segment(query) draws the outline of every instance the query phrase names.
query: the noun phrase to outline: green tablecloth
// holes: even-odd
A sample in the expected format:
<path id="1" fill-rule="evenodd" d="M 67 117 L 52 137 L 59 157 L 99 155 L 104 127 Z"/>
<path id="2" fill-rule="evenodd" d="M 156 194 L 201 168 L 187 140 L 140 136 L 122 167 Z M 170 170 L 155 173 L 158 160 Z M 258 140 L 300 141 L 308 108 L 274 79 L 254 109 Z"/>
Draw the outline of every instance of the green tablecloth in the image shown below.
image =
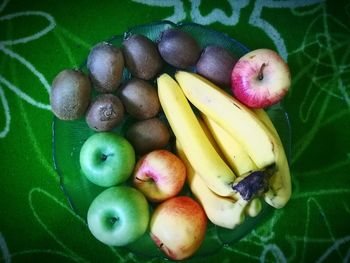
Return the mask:
<path id="1" fill-rule="evenodd" d="M 282 262 L 349 262 L 350 258 L 350 121 L 350 5 L 348 1 L 293 0 L 279 1 L 268 0 L 248 1 L 171 0 L 85 1 L 15 1 L 1 0 L 0 5 L 0 161 L 0 262 L 30 262 L 34 261 L 55 262 L 87 261 L 96 262 L 132 262 L 143 260 L 123 249 L 112 250 L 101 244 L 92 237 L 83 221 L 72 212 L 66 198 L 60 188 L 58 176 L 53 167 L 52 154 L 52 115 L 49 104 L 50 82 L 60 70 L 79 66 L 86 57 L 92 45 L 113 35 L 122 33 L 134 25 L 165 19 L 175 22 L 193 21 L 224 32 L 243 43 L 251 49 L 265 47 L 277 50 L 289 63 L 293 79 L 292 87 L 283 104 L 289 113 L 292 130 L 292 147 L 291 168 L 293 179 L 293 195 L 289 203 L 239 242 L 223 248 L 218 254 L 206 257 L 207 261 Z"/>

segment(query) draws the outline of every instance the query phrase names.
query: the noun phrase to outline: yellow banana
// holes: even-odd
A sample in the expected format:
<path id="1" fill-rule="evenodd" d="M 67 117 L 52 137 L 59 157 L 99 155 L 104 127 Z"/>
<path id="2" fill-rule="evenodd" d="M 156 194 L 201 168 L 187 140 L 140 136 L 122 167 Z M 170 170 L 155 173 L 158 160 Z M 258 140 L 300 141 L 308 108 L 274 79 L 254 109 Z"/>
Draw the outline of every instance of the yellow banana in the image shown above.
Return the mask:
<path id="1" fill-rule="evenodd" d="M 184 93 L 191 103 L 203 113 L 215 121 L 238 141 L 246 151 L 258 168 L 262 169 L 274 163 L 275 157 L 273 150 L 274 146 L 270 138 L 266 128 L 257 118 L 253 112 L 233 97 L 207 80 L 197 74 L 183 71 L 179 71 L 174 75 Z"/>
<path id="2" fill-rule="evenodd" d="M 252 160 L 245 150 L 238 141 L 225 130 L 209 117 L 202 113 L 201 116 L 220 149 L 223 154 L 229 165 L 233 170 L 237 176 L 245 176 L 250 172 L 257 169 L 257 167 Z"/>
<path id="3" fill-rule="evenodd" d="M 200 174 L 203 180 L 209 188 L 217 194 L 223 196 L 231 196 L 234 192 L 231 186 L 235 179 L 235 176 L 233 172 L 217 153 L 206 136 L 199 123 L 190 105 L 181 89 L 175 80 L 166 74 L 162 74 L 157 80 L 158 88 L 158 94 L 161 105 L 171 127 L 177 139 L 184 147 L 184 151 L 190 163 L 198 174 Z"/>
<path id="4" fill-rule="evenodd" d="M 197 116 L 197 119 L 206 136 L 209 140 L 212 145 L 221 158 L 227 163 L 225 157 L 222 152 L 210 131 L 207 126 L 204 122 L 202 118 L 199 116 Z"/>
<path id="5" fill-rule="evenodd" d="M 264 125 L 268 128 L 272 136 L 275 147 L 274 151 L 276 156 L 276 170 L 273 174 L 269 180 L 269 190 L 264 194 L 264 198 L 267 203 L 276 208 L 283 208 L 290 198 L 292 190 L 290 172 L 287 158 L 284 149 L 283 145 L 277 131 L 274 126 L 267 113 L 262 109 L 253 110 Z"/>
<path id="6" fill-rule="evenodd" d="M 185 154 L 183 149 L 178 141 L 176 141 L 177 154 L 183 161 L 187 169 L 187 180 L 190 188 L 192 192 L 198 200 L 202 206 L 209 220 L 214 224 L 225 228 L 232 229 L 243 222 L 245 215 L 248 202 L 242 199 L 238 201 L 234 200 L 234 199 L 217 195 L 207 187 L 201 176 L 193 169 Z"/>

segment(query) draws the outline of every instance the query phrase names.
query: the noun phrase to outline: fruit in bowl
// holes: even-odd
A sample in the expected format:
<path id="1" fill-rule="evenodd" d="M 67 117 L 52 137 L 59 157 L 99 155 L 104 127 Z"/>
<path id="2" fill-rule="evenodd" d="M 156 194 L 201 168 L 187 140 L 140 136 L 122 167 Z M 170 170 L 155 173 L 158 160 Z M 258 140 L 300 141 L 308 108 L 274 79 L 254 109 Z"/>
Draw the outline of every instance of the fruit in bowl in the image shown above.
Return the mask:
<path id="1" fill-rule="evenodd" d="M 91 84 L 88 77 L 82 72 L 77 70 L 66 69 L 57 74 L 53 81 L 50 97 L 51 108 L 54 115 L 60 119 L 65 120 L 74 120 L 78 119 L 83 116 L 88 107 L 90 101 L 91 91 Z"/>
<path id="2" fill-rule="evenodd" d="M 117 126 L 124 116 L 124 107 L 122 103 L 118 97 L 112 94 L 102 94 L 97 96 L 94 101 L 90 105 L 86 114 L 86 122 L 90 128 L 96 131 L 107 131 L 111 130 L 116 126 Z"/>
<path id="3" fill-rule="evenodd" d="M 122 73 L 124 66 L 124 58 L 120 48 L 117 48 L 110 44 L 105 42 L 101 42 L 94 46 L 88 56 L 87 61 L 87 65 L 90 75 L 90 77 L 95 88 L 99 92 L 104 93 L 108 93 L 116 91 L 120 84 L 122 80 Z"/>
<path id="4" fill-rule="evenodd" d="M 186 177 L 186 169 L 182 160 L 170 151 L 164 150 L 155 150 L 143 156 L 137 163 L 134 170 L 133 181 L 133 185 L 143 193 L 147 198 L 149 200 L 153 202 L 160 202 L 177 195 L 182 189 L 184 185 Z"/>
<path id="5" fill-rule="evenodd" d="M 158 49 L 163 59 L 169 64 L 177 68 L 185 69 L 195 65 L 200 57 L 201 48 L 195 38 L 188 33 L 181 30 L 172 28 L 164 31 L 160 35 L 158 43 Z"/>
<path id="6" fill-rule="evenodd" d="M 150 223 L 150 229 L 151 237 L 160 249 L 170 258 L 176 260 L 181 260 L 189 257 L 195 253 L 202 243 L 205 236 L 207 225 L 207 217 L 202 207 L 198 203 L 188 196 L 177 196 L 169 199 L 159 205 L 153 213 Z"/>
<path id="7" fill-rule="evenodd" d="M 144 120 L 135 122 L 129 126 L 126 132 L 126 137 L 133 146 L 135 150 L 139 155 L 143 155 L 154 150 L 164 148 L 168 145 L 170 137 L 170 132 L 168 128 L 162 121 L 157 118 L 151 118 Z"/>
<path id="8" fill-rule="evenodd" d="M 157 93 L 155 88 L 149 83 L 141 79 L 133 78 L 123 85 L 123 86 L 120 92 L 120 97 L 127 112 L 133 117 L 139 120 L 143 120 L 155 117 L 159 113 L 160 105 Z"/>
<path id="9" fill-rule="evenodd" d="M 159 110 L 152 110 L 152 114 L 145 114 L 145 107 L 151 108 L 149 103 L 144 99 L 144 95 L 154 98 L 158 96 L 156 87 L 151 87 L 141 91 L 138 84 L 123 90 L 123 88 L 128 82 L 136 77 L 136 71 L 132 74 L 128 61 L 123 65 L 122 60 L 117 58 L 120 54 L 114 58 L 114 53 L 105 52 L 102 48 L 98 53 L 103 54 L 100 58 L 95 58 L 97 62 L 103 56 L 113 55 L 108 60 L 118 61 L 119 65 L 112 64 L 115 69 L 112 82 L 117 84 L 95 90 L 93 96 L 98 92 L 106 93 L 111 87 L 113 95 L 119 97 L 124 105 L 125 109 L 123 120 L 109 133 L 128 140 L 134 149 L 137 155 L 129 158 L 125 158 L 118 164 L 123 164 L 117 169 L 120 173 L 126 170 L 130 172 L 135 169 L 134 174 L 135 176 L 139 170 L 148 170 L 139 168 L 143 166 L 135 166 L 135 158 L 141 158 L 143 155 L 162 148 L 173 152 L 176 132 L 179 131 L 183 133 L 184 143 L 181 144 L 191 156 L 185 156 L 189 159 L 190 165 L 197 169 L 195 171 L 203 182 L 202 188 L 211 193 L 213 189 L 218 191 L 213 196 L 223 202 L 229 200 L 234 206 L 240 208 L 237 217 L 240 220 L 232 221 L 230 217 L 223 226 L 229 226 L 224 233 L 220 232 L 222 228 L 218 226 L 218 223 L 209 223 L 205 225 L 210 231 L 205 232 L 204 237 L 200 238 L 204 244 L 204 250 L 198 250 L 199 246 L 197 243 L 195 246 L 189 245 L 189 250 L 183 251 L 177 246 L 177 242 L 163 242 L 162 247 L 167 254 L 169 258 L 185 258 L 195 255 L 202 256 L 203 252 L 208 253 L 208 249 L 214 243 L 214 247 L 209 253 L 216 251 L 225 243 L 232 243 L 240 239 L 242 235 L 236 233 L 248 233 L 259 221 L 259 209 L 254 209 L 257 199 L 262 200 L 264 196 L 266 202 L 262 205 L 262 211 L 265 212 L 267 203 L 277 208 L 283 207 L 289 199 L 289 195 L 284 195 L 280 192 L 288 193 L 285 189 L 290 189 L 290 181 L 288 181 L 289 174 L 288 165 L 285 161 L 283 150 L 276 152 L 274 147 L 270 146 L 283 147 L 278 142 L 278 138 L 271 140 L 271 134 L 276 135 L 273 131 L 274 128 L 262 123 L 259 117 L 263 115 L 249 107 L 246 107 L 229 93 L 222 89 L 221 85 L 226 86 L 231 77 L 230 70 L 235 62 L 230 58 L 225 58 L 225 52 L 220 47 L 220 51 L 215 50 L 209 51 L 200 59 L 201 50 L 208 46 L 213 44 L 227 48 L 235 58 L 239 58 L 249 51 L 238 43 L 219 33 L 214 33 L 201 26 L 190 24 L 175 25 L 168 22 L 162 22 L 153 24 L 149 26 L 136 28 L 127 33 L 123 36 L 117 36 L 108 41 L 108 45 L 112 45 L 118 48 L 122 46 L 125 39 L 132 40 L 131 35 L 139 35 L 143 33 L 152 41 L 157 44 L 159 53 L 162 57 L 164 67 L 158 72 L 154 71 L 152 79 L 146 80 L 141 80 L 143 87 L 147 81 L 147 86 L 157 83 L 156 78 L 165 72 L 169 74 L 171 78 L 174 78 L 174 72 L 181 68 L 200 73 L 201 70 L 197 71 L 198 61 L 203 65 L 205 71 L 211 71 L 209 66 L 206 66 L 206 60 L 215 59 L 216 63 L 221 64 L 221 60 L 225 61 L 225 68 L 228 73 L 216 80 L 217 86 L 212 83 L 215 79 L 210 80 L 209 77 L 202 78 L 205 74 L 202 71 L 202 77 L 192 75 L 192 78 L 203 80 L 201 85 L 205 85 L 205 89 L 199 87 L 197 95 L 201 98 L 206 99 L 201 102 L 204 108 L 197 106 L 191 101 L 194 99 L 182 94 L 185 97 L 183 101 L 189 101 L 188 111 L 190 108 L 195 113 L 209 107 L 206 103 L 212 102 L 209 111 L 214 113 L 218 109 L 223 109 L 218 105 L 222 105 L 226 110 L 220 111 L 218 115 L 211 116 L 211 119 L 220 125 L 226 127 L 226 131 L 231 137 L 235 137 L 236 140 L 252 146 L 248 155 L 247 147 L 240 146 L 245 152 L 254 164 L 252 167 L 258 167 L 263 170 L 269 165 L 273 165 L 280 160 L 284 160 L 283 169 L 279 169 L 269 180 L 269 186 L 268 193 L 263 193 L 260 191 L 251 191 L 252 200 L 243 200 L 243 198 L 239 198 L 242 202 L 237 202 L 236 197 L 245 191 L 247 185 L 250 191 L 250 184 L 244 183 L 247 181 L 241 180 L 248 174 L 237 174 L 233 172 L 229 165 L 225 165 L 226 161 L 224 156 L 216 153 L 211 150 L 210 156 L 216 156 L 216 163 L 213 162 L 213 158 L 209 158 L 212 165 L 208 166 L 208 162 L 202 161 L 205 159 L 197 157 L 200 152 L 202 157 L 208 156 L 203 149 L 203 141 L 193 136 L 198 144 L 197 151 L 188 151 L 190 145 L 186 141 L 193 143 L 193 140 L 186 140 L 191 135 L 202 134 L 204 139 L 205 134 L 196 131 L 192 133 L 193 127 L 203 129 L 198 125 L 193 125 L 200 114 L 194 114 L 192 119 L 193 123 L 187 126 L 190 128 L 184 132 L 184 122 L 191 120 L 188 118 L 177 118 L 173 125 L 169 120 L 183 109 L 176 99 L 171 100 L 167 99 L 168 103 L 164 103 L 167 105 L 171 104 L 179 106 L 176 110 L 167 112 L 164 110 L 167 106 L 159 108 Z M 62 180 L 63 187 L 68 195 L 70 200 L 76 208 L 77 213 L 81 216 L 86 216 L 86 208 L 95 197 L 102 188 L 97 188 L 92 184 L 87 183 L 80 178 L 85 176 L 77 176 L 77 170 L 67 172 L 66 163 L 68 163 L 67 168 L 76 167 L 76 161 L 79 157 L 76 150 L 84 147 L 82 138 L 85 138 L 93 132 L 88 126 L 84 123 L 85 119 L 81 119 L 75 122 L 66 123 L 55 118 L 54 122 L 55 138 L 55 151 L 59 152 L 56 156 L 55 162 L 57 162 L 64 178 L 69 178 L 69 180 Z M 111 155 L 108 153 L 97 155 L 91 154 L 87 154 L 80 159 L 87 160 L 94 156 L 96 163 L 91 166 L 97 168 L 100 163 L 102 168 L 105 164 L 116 165 L 117 162 L 111 160 L 117 155 Z M 178 31 L 188 32 L 197 42 L 188 41 L 186 53 L 190 49 L 194 50 L 191 61 L 181 61 L 184 57 L 179 50 L 184 48 L 182 39 L 187 37 L 181 36 Z M 177 237 L 174 233 L 166 227 L 167 221 L 172 222 L 176 216 L 172 219 L 170 211 L 164 218 L 170 218 L 165 221 L 161 220 L 160 223 L 154 224 L 154 228 L 169 234 L 173 238 Z M 160 254 L 152 254 L 152 249 L 145 249 L 145 251 L 137 250 L 133 244 L 126 242 L 125 243 L 131 251 L 152 257 Z M 121 183 L 129 187 L 136 185 L 126 174 L 124 178 L 118 181 L 110 179 L 107 180 L 113 181 L 113 185 Z M 149 197 L 150 205 L 155 208 L 154 213 L 165 203 L 178 197 L 174 196 L 160 203 L 153 203 Z M 144 41 L 139 39 L 136 43 L 126 45 L 132 46 L 131 54 L 136 50 L 142 50 L 142 44 Z M 178 83 L 181 87 L 180 93 L 184 93 L 184 83 L 181 83 L 180 76 L 186 74 L 182 73 L 177 73 L 173 81 Z M 256 144 L 249 142 L 251 138 L 250 134 L 257 134 L 259 129 L 260 138 L 265 138 L 263 143 L 258 139 Z M 109 187 L 110 183 L 102 182 L 103 176 L 97 176 L 91 180 L 104 187 Z M 240 116 L 243 122 L 235 121 L 228 125 L 226 116 L 232 116 L 235 115 Z M 180 194 L 191 195 L 195 192 L 188 183 Z M 221 170 L 227 171 L 227 176 L 222 177 L 222 173 L 216 173 L 217 178 L 210 175 L 214 171 L 218 171 L 217 167 L 226 167 Z M 136 62 L 140 62 L 147 54 L 138 51 L 131 56 L 136 57 Z M 154 244 L 151 239 L 152 248 L 157 249 L 155 243 L 160 246 L 159 240 L 161 240 L 160 235 L 152 235 L 155 241 Z M 260 149 L 265 149 L 268 155 L 262 154 L 261 160 L 252 155 L 252 153 L 258 154 Z M 249 218 L 253 223 L 246 224 L 244 213 L 250 216 L 257 216 L 253 219 Z M 101 140 L 98 144 L 104 143 L 105 147 L 113 147 L 113 143 L 111 143 L 107 140 Z M 90 74 L 90 80 L 93 81 L 93 71 L 83 67 L 82 71 Z M 130 98 L 133 102 L 136 109 L 136 113 L 125 104 L 130 103 Z M 168 34 L 161 34 L 170 28 L 176 28 L 177 32 L 171 32 Z M 162 163 L 162 158 L 158 157 L 149 163 Z M 146 174 L 142 174 L 140 182 L 148 181 Z M 158 168 L 151 165 L 145 167 L 158 172 Z M 147 64 L 142 63 L 142 69 L 137 69 L 137 71 L 142 71 L 147 68 Z M 183 222 L 184 214 L 178 217 L 178 222 Z M 257 129 L 250 129 L 248 123 L 254 124 Z M 237 139 L 238 130 L 243 130 L 247 132 L 240 132 L 240 140 Z M 136 99 L 133 97 L 136 91 L 140 96 Z M 244 201 L 245 209 L 238 206 Z M 191 220 L 196 220 L 201 217 L 200 212 L 197 219 L 197 215 Z M 174 57 L 165 59 L 164 54 Z M 151 185 L 152 179 L 148 185 L 147 189 L 151 189 Z M 207 142 L 205 149 L 211 148 Z M 216 169 L 203 169 L 203 167 L 210 167 Z M 153 192 L 153 190 L 146 190 L 145 195 L 149 192 Z M 98 223 L 91 223 L 92 228 Z M 151 95 L 147 92 L 153 88 Z M 175 37 L 176 41 L 172 42 L 172 37 Z M 179 230 L 187 224 L 183 223 Z M 184 237 L 182 244 L 188 239 Z M 143 238 L 138 242 L 146 242 Z M 167 47 L 162 46 L 163 44 L 171 45 Z M 129 165 L 131 161 L 134 160 L 133 165 Z M 81 161 L 83 167 L 86 161 Z M 247 126 L 244 130 L 242 123 Z M 120 75 L 120 68 L 124 73 Z M 247 212 L 251 207 L 253 211 Z M 115 221 L 114 217 L 109 223 Z M 125 48 L 118 51 L 124 52 Z M 131 92 L 125 92 L 130 88 Z M 238 187 L 241 191 L 235 191 Z M 159 217 L 163 214 L 159 211 Z M 234 129 L 233 125 L 239 126 Z M 130 167 L 127 169 L 122 165 Z M 284 112 L 281 112 L 284 119 Z M 220 221 L 213 222 L 222 222 L 220 215 Z M 180 62 L 178 66 L 174 64 Z M 188 84 L 188 80 L 183 81 Z M 176 125 L 178 129 L 173 129 Z M 213 93 L 215 96 L 209 96 Z M 91 148 L 97 148 L 96 145 Z M 182 178 L 177 180 L 181 182 Z M 159 191 L 162 196 L 162 190 Z M 84 205 L 81 204 L 84 199 Z M 220 98 L 218 101 L 215 97 Z M 212 76 L 216 76 L 215 72 Z M 227 129 L 232 131 L 229 133 Z M 97 133 L 94 137 L 101 133 Z M 122 153 L 119 158 L 124 155 Z M 234 231 L 230 230 L 234 227 Z M 225 84 L 220 84 L 221 81 Z M 144 235 L 150 238 L 149 235 Z"/>
<path id="10" fill-rule="evenodd" d="M 268 107 L 282 100 L 289 89 L 291 82 L 290 70 L 286 62 L 282 59 L 280 55 L 274 51 L 269 49 L 258 49 L 250 52 L 240 58 L 233 68 L 231 78 L 232 92 L 236 98 L 246 105 L 252 108 L 263 108 Z"/>
<path id="11" fill-rule="evenodd" d="M 209 80 L 220 86 L 227 87 L 225 86 L 230 86 L 231 80 L 231 73 L 234 66 L 237 61 L 227 49 L 216 45 L 208 45 L 203 51 L 196 65 L 196 69 L 197 73 Z"/>
<path id="12" fill-rule="evenodd" d="M 149 221 L 149 209 L 148 204 L 144 196 L 136 189 L 126 186 L 117 186 L 106 189 L 101 193 L 92 201 L 87 214 L 87 220 L 88 226 L 92 234 L 99 240 L 105 244 L 111 246 L 124 246 L 135 241 L 143 235 L 147 229 Z"/>
<path id="13" fill-rule="evenodd" d="M 159 54 L 156 46 L 154 42 L 145 36 L 140 34 L 135 34 L 129 36 L 123 41 L 122 46 L 126 66 L 131 73 L 134 77 L 146 80 L 152 79 L 163 67 L 163 61 Z"/>
<path id="14" fill-rule="evenodd" d="M 80 153 L 80 166 L 83 173 L 89 181 L 97 185 L 104 187 L 109 187 L 126 181 L 131 174 L 133 170 L 135 162 L 135 154 L 132 146 L 124 137 L 110 132 L 102 132 L 100 133 L 96 133 L 87 139 L 81 148 Z"/>

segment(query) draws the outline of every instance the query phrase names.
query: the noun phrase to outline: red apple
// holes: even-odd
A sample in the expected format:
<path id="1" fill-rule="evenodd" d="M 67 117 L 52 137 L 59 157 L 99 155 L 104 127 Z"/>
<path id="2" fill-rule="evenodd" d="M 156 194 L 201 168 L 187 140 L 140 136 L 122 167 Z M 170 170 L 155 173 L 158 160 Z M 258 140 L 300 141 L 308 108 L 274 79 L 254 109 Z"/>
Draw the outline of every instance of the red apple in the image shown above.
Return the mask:
<path id="1" fill-rule="evenodd" d="M 291 83 L 291 79 L 289 67 L 283 59 L 275 51 L 267 49 L 258 49 L 248 53 L 239 59 L 239 60 L 235 65 L 232 71 L 231 78 L 231 86 L 234 96 L 244 104 L 252 108 L 264 108 L 272 105 L 282 100 L 289 88 Z"/>
<path id="2" fill-rule="evenodd" d="M 186 169 L 184 164 L 181 159 L 169 151 L 165 150 L 155 150 L 143 156 L 137 163 L 134 170 L 133 181 L 134 186 L 140 190 L 145 195 L 147 199 L 153 202 L 160 202 L 176 195 L 182 190 L 186 177 Z"/>
<path id="3" fill-rule="evenodd" d="M 155 210 L 152 216 L 150 224 L 150 233 L 151 237 L 159 248 L 170 258 L 176 260 L 181 260 L 189 257 L 195 253 L 200 246 L 205 237 L 207 225 L 207 217 L 201 205 L 188 196 L 177 196 L 169 199 L 160 204 Z"/>

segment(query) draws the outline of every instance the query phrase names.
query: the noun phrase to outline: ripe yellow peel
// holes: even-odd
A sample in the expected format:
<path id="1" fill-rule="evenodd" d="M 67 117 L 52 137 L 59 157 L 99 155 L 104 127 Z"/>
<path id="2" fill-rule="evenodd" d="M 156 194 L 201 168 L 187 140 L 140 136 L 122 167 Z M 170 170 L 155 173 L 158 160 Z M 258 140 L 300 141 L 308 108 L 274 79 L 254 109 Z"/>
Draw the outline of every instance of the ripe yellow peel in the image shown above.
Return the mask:
<path id="1" fill-rule="evenodd" d="M 214 224 L 225 228 L 232 229 L 243 222 L 245 215 L 246 208 L 249 203 L 241 199 L 237 201 L 231 198 L 219 196 L 209 189 L 199 174 L 195 172 L 187 158 L 179 142 L 177 140 L 176 144 L 177 152 L 178 156 L 182 159 L 187 169 L 187 180 L 189 185 L 192 192 L 196 197 L 202 206 L 209 220 Z"/>
<path id="2" fill-rule="evenodd" d="M 208 129 L 212 135 L 221 151 L 225 157 L 230 167 L 232 168 L 236 175 L 241 176 L 247 175 L 250 172 L 257 169 L 257 167 L 249 156 L 245 150 L 238 141 L 225 130 L 214 121 L 210 118 L 204 114 L 201 114 L 202 118 L 204 121 Z"/>
<path id="3" fill-rule="evenodd" d="M 253 217 L 257 216 L 260 212 L 262 208 L 262 206 L 261 202 L 259 198 L 254 198 L 256 199 L 252 199 L 249 203 L 248 206 L 247 206 L 245 211 L 248 216 Z"/>
<path id="4" fill-rule="evenodd" d="M 214 138 L 207 126 L 204 122 L 200 116 L 197 116 L 197 119 L 204 132 L 212 145 L 221 158 L 227 163 L 226 159 Z"/>
<path id="5" fill-rule="evenodd" d="M 219 195 L 226 196 L 231 196 L 233 193 L 231 186 L 235 179 L 234 173 L 222 159 L 211 144 L 200 125 L 184 94 L 176 81 L 166 74 L 162 74 L 157 80 L 158 88 L 158 94 L 161 105 L 171 127 L 177 139 L 184 147 L 184 151 L 191 165 L 201 176 L 203 180 L 210 189 Z"/>
<path id="6" fill-rule="evenodd" d="M 269 191 L 264 194 L 264 198 L 267 203 L 276 208 L 283 208 L 290 198 L 292 190 L 290 173 L 288 161 L 285 153 L 283 145 L 277 131 L 274 126 L 267 113 L 262 109 L 256 109 L 254 111 L 263 124 L 268 128 L 275 146 L 275 150 L 274 150 L 276 158 L 276 171 L 269 180 Z"/>
<path id="7" fill-rule="evenodd" d="M 176 72 L 175 77 L 186 96 L 196 108 L 212 119 L 236 139 L 242 145 L 259 169 L 262 169 L 274 163 L 275 157 L 273 150 L 274 147 L 266 127 L 262 125 L 252 111 L 238 101 L 232 96 L 228 94 L 207 80 L 197 74 L 183 71 Z"/>

